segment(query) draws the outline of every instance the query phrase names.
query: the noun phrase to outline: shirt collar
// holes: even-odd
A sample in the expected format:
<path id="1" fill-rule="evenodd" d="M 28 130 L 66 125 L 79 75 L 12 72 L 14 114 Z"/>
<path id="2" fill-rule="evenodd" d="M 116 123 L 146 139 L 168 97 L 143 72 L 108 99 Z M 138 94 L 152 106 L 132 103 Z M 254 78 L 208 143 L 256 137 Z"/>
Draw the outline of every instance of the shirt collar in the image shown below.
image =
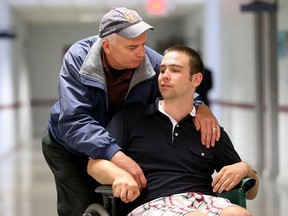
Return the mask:
<path id="1" fill-rule="evenodd" d="M 163 98 L 159 97 L 157 99 L 156 97 L 155 103 L 150 104 L 146 110 L 145 113 L 145 115 L 152 115 L 156 113 L 157 111 L 161 111 L 159 109 L 159 104 L 161 100 L 162 102 Z M 190 116 L 195 117 L 196 115 L 196 109 L 194 105 L 193 106 L 191 113 L 190 111 Z"/>
<path id="2" fill-rule="evenodd" d="M 196 109 L 194 105 L 193 106 L 192 111 L 190 113 L 191 116 L 194 117 L 196 116 Z"/>
<path id="3" fill-rule="evenodd" d="M 163 100 L 161 99 L 159 100 L 158 101 L 158 106 L 157 106 L 159 111 L 164 114 L 168 116 L 170 118 L 172 118 L 169 114 L 165 112 L 161 105 L 161 104 Z M 192 111 L 190 113 L 191 116 L 194 117 L 196 116 L 196 109 L 194 105 L 193 106 Z"/>

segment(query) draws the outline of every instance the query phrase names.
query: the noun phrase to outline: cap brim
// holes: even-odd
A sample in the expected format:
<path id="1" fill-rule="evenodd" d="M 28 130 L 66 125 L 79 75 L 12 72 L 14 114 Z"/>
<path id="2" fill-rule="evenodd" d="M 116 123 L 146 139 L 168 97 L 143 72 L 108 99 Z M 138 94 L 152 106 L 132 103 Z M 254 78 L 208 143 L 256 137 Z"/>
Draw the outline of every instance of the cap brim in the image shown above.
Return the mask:
<path id="1" fill-rule="evenodd" d="M 138 22 L 140 23 L 135 24 L 124 29 L 117 33 L 118 34 L 124 37 L 129 38 L 135 38 L 137 37 L 149 29 L 153 30 L 154 28 L 150 25 L 143 21 Z"/>

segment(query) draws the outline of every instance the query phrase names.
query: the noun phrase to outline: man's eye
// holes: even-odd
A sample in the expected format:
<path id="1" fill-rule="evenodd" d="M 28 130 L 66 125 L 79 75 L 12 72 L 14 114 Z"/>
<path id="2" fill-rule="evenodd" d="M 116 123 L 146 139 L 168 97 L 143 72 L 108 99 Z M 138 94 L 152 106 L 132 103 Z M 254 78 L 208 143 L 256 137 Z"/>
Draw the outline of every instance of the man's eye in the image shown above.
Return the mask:
<path id="1" fill-rule="evenodd" d="M 160 69 L 160 73 L 163 74 L 165 73 L 165 69 Z"/>
<path id="2" fill-rule="evenodd" d="M 128 47 L 129 50 L 134 50 L 138 47 Z"/>

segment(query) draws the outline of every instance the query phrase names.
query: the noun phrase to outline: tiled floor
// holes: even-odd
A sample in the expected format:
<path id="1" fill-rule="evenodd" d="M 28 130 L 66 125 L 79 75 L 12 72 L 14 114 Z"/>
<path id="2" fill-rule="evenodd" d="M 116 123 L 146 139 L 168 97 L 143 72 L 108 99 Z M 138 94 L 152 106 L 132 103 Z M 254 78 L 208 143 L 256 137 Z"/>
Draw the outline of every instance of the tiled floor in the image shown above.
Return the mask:
<path id="1" fill-rule="evenodd" d="M 56 194 L 52 175 L 44 160 L 41 150 L 40 139 L 35 139 L 30 146 L 11 153 L 0 160 L 0 215 L 11 216 L 53 216 L 57 215 L 56 210 Z M 252 201 L 248 201 L 248 209 L 252 212 L 254 216 L 287 216 L 288 208 L 288 194 L 287 187 L 284 188 L 276 185 L 275 182 L 262 178 L 259 193 L 256 199 Z"/>

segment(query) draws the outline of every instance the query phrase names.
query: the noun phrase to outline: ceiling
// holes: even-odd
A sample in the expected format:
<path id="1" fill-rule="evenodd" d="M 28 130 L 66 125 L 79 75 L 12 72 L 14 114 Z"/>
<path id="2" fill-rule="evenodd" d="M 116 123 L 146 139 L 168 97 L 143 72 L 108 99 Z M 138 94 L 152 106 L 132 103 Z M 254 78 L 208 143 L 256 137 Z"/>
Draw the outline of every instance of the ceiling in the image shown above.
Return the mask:
<path id="1" fill-rule="evenodd" d="M 160 19 L 164 18 L 168 20 L 172 18 L 180 17 L 185 15 L 201 5 L 206 0 L 6 0 L 11 7 L 13 12 L 14 12 L 24 20 L 29 23 L 34 24 L 54 24 L 80 23 L 99 22 L 102 16 L 113 7 L 125 6 L 126 7 L 137 11 L 143 19 Z M 158 15 L 148 13 L 147 9 L 147 5 L 152 2 L 157 8 L 157 2 L 166 2 L 166 12 Z"/>

